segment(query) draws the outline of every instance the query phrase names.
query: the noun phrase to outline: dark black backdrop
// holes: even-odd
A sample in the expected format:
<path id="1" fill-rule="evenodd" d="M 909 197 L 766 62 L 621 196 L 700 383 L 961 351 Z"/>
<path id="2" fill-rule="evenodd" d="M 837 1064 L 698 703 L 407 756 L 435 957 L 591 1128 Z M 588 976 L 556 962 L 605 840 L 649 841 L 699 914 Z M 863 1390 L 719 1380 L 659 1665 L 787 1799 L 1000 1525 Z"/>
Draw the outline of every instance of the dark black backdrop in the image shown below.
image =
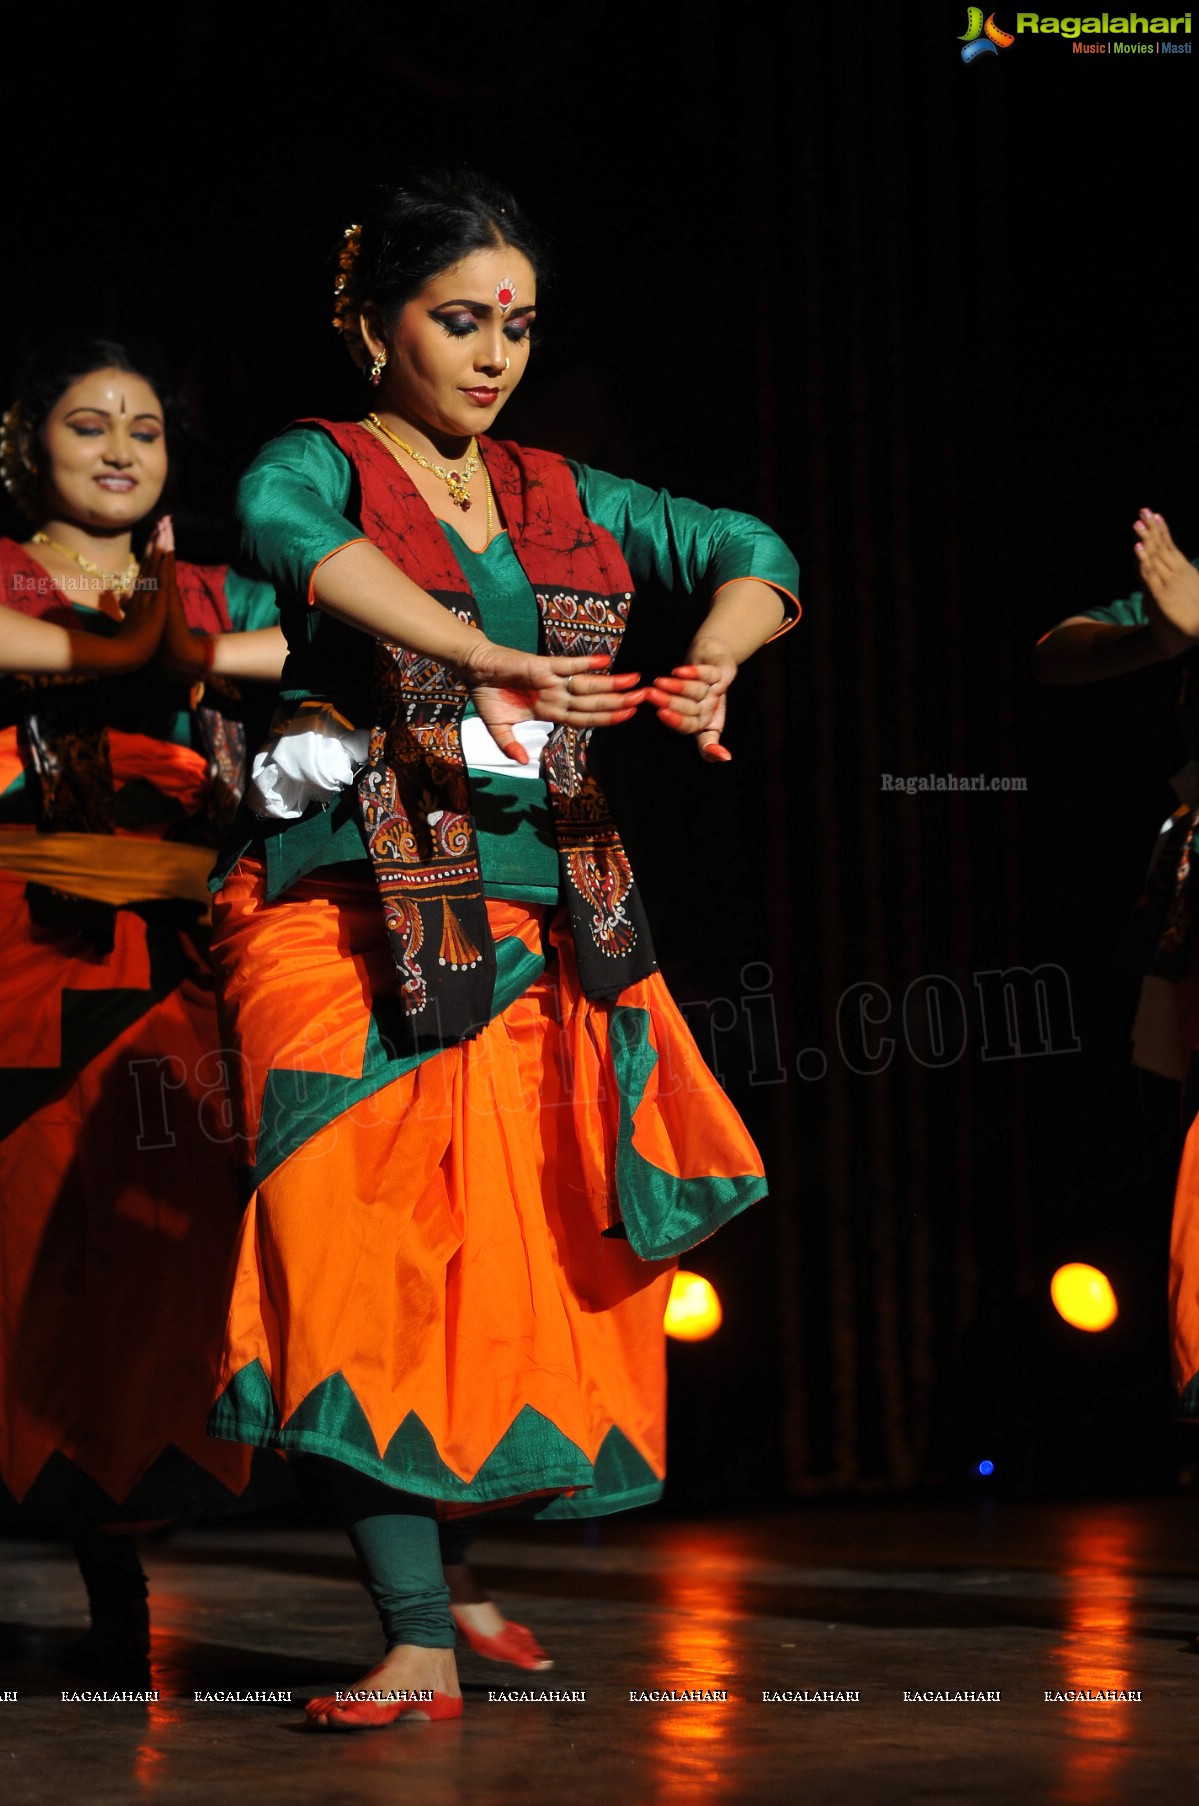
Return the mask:
<path id="1" fill-rule="evenodd" d="M 699 498 L 765 513 L 798 549 L 806 621 L 737 684 L 728 771 L 709 771 L 647 719 L 600 751 L 657 924 L 660 956 L 769 1156 L 775 1198 L 692 1257 L 725 1296 L 726 1327 L 707 1345 L 673 1349 L 673 1501 L 720 1503 L 831 1489 L 967 1483 L 979 1458 L 997 1461 L 996 1486 L 1169 1484 L 1175 1459 L 1163 1354 L 1169 1111 L 1140 1094 L 1124 1059 L 1131 982 L 1120 964 L 1120 930 L 1170 793 L 1172 673 L 1156 671 L 1101 690 L 1037 693 L 1027 676 L 1030 644 L 1055 618 L 1134 588 L 1131 519 L 1144 500 L 1166 511 L 1183 546 L 1197 552 L 1195 306 L 1183 265 L 1192 235 L 1194 58 L 1086 58 L 1043 38 L 964 67 L 957 46 L 966 8 L 475 7 L 232 7 L 193 3 L 6 25 L 9 104 L 1 361 L 51 323 L 94 323 L 155 341 L 185 388 L 193 425 L 177 462 L 176 518 L 189 557 L 231 555 L 230 484 L 258 442 L 295 414 L 357 412 L 362 397 L 327 324 L 334 249 L 371 185 L 412 158 L 466 157 L 506 178 L 552 233 L 559 266 L 538 361 L 503 430 Z M 1107 1259 L 1125 1307 L 1117 1330 L 1095 1343 L 1053 1328 L 1045 1300 L 1048 1271 L 1063 1253 Z M 1020 1058 L 982 1016 L 977 976 L 1021 962 L 1061 967 L 1046 1053 L 1023 1016 Z M 882 792 L 881 773 L 1024 776 L 1026 795 L 903 796 Z M 634 658 L 651 668 L 679 656 L 687 621 L 646 596 Z"/>

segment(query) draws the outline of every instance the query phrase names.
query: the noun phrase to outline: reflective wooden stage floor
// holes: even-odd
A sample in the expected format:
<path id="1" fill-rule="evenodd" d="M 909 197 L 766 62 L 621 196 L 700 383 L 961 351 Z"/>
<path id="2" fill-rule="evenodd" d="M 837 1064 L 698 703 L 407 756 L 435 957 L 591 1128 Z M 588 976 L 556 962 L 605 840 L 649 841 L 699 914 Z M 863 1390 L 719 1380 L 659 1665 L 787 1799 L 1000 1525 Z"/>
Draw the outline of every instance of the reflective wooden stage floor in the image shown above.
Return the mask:
<path id="1" fill-rule="evenodd" d="M 0 1797 L 9 1805 L 188 1806 L 235 1800 L 257 1806 L 542 1806 L 686 1806 L 740 1803 L 1052 1802 L 1099 1806 L 1194 1799 L 1199 1781 L 1199 1535 L 1199 1498 L 1181 1497 L 1125 1503 L 851 1507 L 697 1523 L 668 1519 L 608 1520 L 596 1528 L 507 1526 L 480 1539 L 473 1557 L 510 1615 L 533 1626 L 558 1662 L 549 1675 L 521 1675 L 463 1654 L 464 1720 L 337 1737 L 306 1732 L 298 1706 L 197 1702 L 195 1691 L 291 1690 L 295 1701 L 354 1680 L 375 1656 L 378 1632 L 343 1538 L 326 1529 L 204 1528 L 145 1545 L 154 1612 L 156 1705 L 64 1703 L 60 1693 L 89 1685 L 52 1668 L 52 1654 L 84 1625 L 83 1591 L 67 1551 L 50 1544 L 0 1543 L 0 1690 L 18 1695 L 0 1705 Z M 498 1702 L 489 1691 L 586 1689 L 586 1703 Z M 632 1702 L 629 1692 L 721 1690 L 728 1702 Z M 764 1702 L 763 1693 L 858 1694 L 851 1700 Z M 1001 1694 L 994 1700 L 905 1700 L 904 1693 Z M 1141 1694 L 1137 1699 L 1045 1699 L 1046 1693 Z"/>

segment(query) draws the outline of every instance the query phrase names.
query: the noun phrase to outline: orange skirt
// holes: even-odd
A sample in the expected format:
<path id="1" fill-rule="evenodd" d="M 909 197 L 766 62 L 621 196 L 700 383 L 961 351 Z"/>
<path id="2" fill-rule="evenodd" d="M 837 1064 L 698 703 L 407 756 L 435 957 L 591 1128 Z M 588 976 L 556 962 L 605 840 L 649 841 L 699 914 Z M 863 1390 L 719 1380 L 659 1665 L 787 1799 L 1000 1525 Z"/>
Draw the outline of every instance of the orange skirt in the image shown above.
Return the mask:
<path id="1" fill-rule="evenodd" d="M 543 1516 L 593 1515 L 656 1499 L 665 1473 L 665 1306 L 676 1256 L 766 1193 L 761 1163 L 742 1122 L 704 1063 L 660 976 L 654 975 L 605 1005 L 583 997 L 565 920 L 519 903 L 488 903 L 497 952 L 496 1013 L 478 1038 L 424 1057 L 396 1055 L 387 1038 L 388 1012 L 396 1007 L 394 973 L 373 880 L 326 869 L 296 884 L 280 902 L 264 903 L 261 867 L 243 860 L 217 898 L 213 951 L 236 1062 L 250 1200 L 242 1231 L 213 1434 L 245 1442 L 334 1458 L 453 1513 L 544 1494 Z"/>
<path id="2" fill-rule="evenodd" d="M 37 930 L 30 921 L 23 880 L 0 874 L 0 969 L 3 973 L 3 1067 L 0 1104 L 0 1494 L 41 1520 L 73 1528 L 93 1521 L 169 1517 L 223 1510 L 241 1501 L 250 1479 L 249 1451 L 212 1444 L 206 1433 L 239 1209 L 212 980 L 188 936 L 156 913 L 118 910 L 114 951 L 96 956 L 73 936 Z"/>
<path id="3" fill-rule="evenodd" d="M 1199 1117 L 1195 1117 L 1185 1141 L 1175 1195 L 1169 1270 L 1169 1286 L 1172 1366 L 1184 1416 L 1199 1420 Z"/>

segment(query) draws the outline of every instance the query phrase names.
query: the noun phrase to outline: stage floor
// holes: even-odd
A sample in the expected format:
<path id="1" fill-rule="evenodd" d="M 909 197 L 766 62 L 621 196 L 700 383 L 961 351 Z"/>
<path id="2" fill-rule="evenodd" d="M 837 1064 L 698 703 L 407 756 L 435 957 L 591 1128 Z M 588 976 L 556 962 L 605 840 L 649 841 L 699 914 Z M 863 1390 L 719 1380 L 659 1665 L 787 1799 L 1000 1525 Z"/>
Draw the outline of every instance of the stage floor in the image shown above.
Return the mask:
<path id="1" fill-rule="evenodd" d="M 693 1806 L 693 1802 L 882 1803 L 1067 1802 L 1098 1806 L 1195 1798 L 1198 1773 L 1199 1498 L 1181 1497 L 1124 1503 L 853 1506 L 702 1523 L 655 1517 L 576 1526 L 507 1526 L 479 1539 L 473 1557 L 510 1615 L 533 1626 L 558 1663 L 548 1675 L 522 1675 L 463 1654 L 464 1719 L 339 1737 L 306 1732 L 296 1701 L 354 1680 L 375 1656 L 378 1630 L 341 1533 L 322 1529 L 205 1528 L 144 1545 L 155 1620 L 154 1704 L 74 1703 L 60 1696 L 93 1685 L 50 1667 L 52 1654 L 84 1625 L 83 1591 L 67 1551 L 48 1544 L 0 1543 L 0 1690 L 18 1695 L 0 1704 L 0 1797 L 10 1806 L 67 1801 L 93 1806 L 250 1802 L 255 1806 L 541 1806 Z M 199 1702 L 196 1691 L 292 1691 L 292 1705 Z M 502 1701 L 489 1693 L 586 1690 L 585 1702 Z M 728 1701 L 630 1701 L 630 1693 L 724 1691 Z M 921 1700 L 904 1693 L 982 1696 Z M 763 1692 L 810 1697 L 766 1702 Z"/>

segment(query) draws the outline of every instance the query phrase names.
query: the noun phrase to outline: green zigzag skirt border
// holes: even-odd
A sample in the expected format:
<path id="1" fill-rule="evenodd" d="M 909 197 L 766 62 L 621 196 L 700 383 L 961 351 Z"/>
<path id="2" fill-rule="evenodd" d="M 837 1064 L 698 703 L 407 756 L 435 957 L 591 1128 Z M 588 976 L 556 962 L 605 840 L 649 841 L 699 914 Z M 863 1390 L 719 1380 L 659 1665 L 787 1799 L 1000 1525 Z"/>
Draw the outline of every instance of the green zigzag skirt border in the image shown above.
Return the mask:
<path id="1" fill-rule="evenodd" d="M 273 1391 L 260 1361 L 254 1360 L 231 1379 L 209 1416 L 209 1433 L 222 1439 L 338 1461 L 411 1496 L 483 1508 L 542 1493 L 560 1494 L 532 1514 L 544 1518 L 579 1518 L 603 1515 L 655 1502 L 662 1495 L 663 1482 L 618 1427 L 609 1430 L 594 1463 L 555 1424 L 528 1405 L 522 1408 L 470 1483 L 461 1479 L 441 1459 L 431 1434 L 415 1412 L 409 1412 L 382 1454 L 353 1390 L 339 1371 L 313 1389 L 284 1425 L 280 1423 Z"/>

